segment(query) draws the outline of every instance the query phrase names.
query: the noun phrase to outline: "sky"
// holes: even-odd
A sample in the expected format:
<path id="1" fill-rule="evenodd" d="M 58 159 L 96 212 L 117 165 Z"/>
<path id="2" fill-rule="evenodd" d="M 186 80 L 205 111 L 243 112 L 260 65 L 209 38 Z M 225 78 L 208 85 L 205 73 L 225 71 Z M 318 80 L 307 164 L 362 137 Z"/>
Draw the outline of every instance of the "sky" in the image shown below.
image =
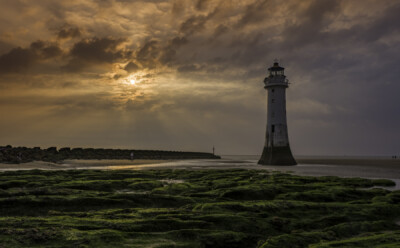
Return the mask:
<path id="1" fill-rule="evenodd" d="M 267 94 L 262 85 L 269 66 L 278 58 L 291 85 L 286 91 L 289 138 L 294 155 L 400 155 L 400 9 L 400 0 L 285 0 L 170 0 L 71 0 L 67 1 L 47 0 L 0 0 L 0 145 L 26 146 L 89 147 L 174 150 L 211 152 L 214 145 L 218 154 L 261 154 L 264 143 L 267 118 Z"/>

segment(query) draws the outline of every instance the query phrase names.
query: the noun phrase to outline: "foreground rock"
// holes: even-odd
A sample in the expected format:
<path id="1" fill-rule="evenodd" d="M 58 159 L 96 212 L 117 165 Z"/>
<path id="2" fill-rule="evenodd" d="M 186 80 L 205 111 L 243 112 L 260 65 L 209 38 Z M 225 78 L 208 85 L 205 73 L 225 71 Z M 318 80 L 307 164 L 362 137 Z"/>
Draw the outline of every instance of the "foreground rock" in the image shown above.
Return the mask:
<path id="1" fill-rule="evenodd" d="M 395 184 L 388 180 L 372 180 L 357 178 L 295 176 L 290 174 L 260 170 L 107 170 L 84 170 L 50 171 L 33 170 L 0 173 L 0 243 L 2 247 L 196 247 L 261 247 L 265 248 L 280 247 L 400 247 L 400 230 L 396 222 L 400 216 L 400 191 L 389 191 L 378 188 L 367 189 L 373 186 L 386 186 Z"/>

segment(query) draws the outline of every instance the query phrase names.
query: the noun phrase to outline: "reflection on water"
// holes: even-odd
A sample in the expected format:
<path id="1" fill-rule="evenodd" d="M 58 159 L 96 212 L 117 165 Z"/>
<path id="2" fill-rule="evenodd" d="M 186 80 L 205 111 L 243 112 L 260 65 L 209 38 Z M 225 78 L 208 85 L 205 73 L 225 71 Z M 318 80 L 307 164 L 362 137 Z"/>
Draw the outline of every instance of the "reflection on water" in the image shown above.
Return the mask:
<path id="1" fill-rule="evenodd" d="M 224 156 L 219 160 L 186 160 L 169 162 L 156 164 L 134 165 L 108 166 L 107 169 L 159 169 L 163 168 L 180 169 L 255 169 L 286 172 L 291 172 L 299 175 L 320 176 L 360 177 L 373 179 L 377 179 L 381 178 L 393 180 L 397 185 L 393 187 L 387 187 L 387 189 L 394 190 L 400 190 L 400 166 L 386 165 L 384 164 L 377 166 L 347 165 L 337 165 L 333 164 L 329 165 L 315 164 L 301 164 L 294 166 L 262 166 L 257 164 L 258 156 Z"/>
<path id="2" fill-rule="evenodd" d="M 137 170 L 144 169 L 192 169 L 196 170 L 201 169 L 254 169 L 274 171 L 289 172 L 300 175 L 319 176 L 359 177 L 365 178 L 378 179 L 380 178 L 393 180 L 397 185 L 387 189 L 394 190 L 392 189 L 400 190 L 400 166 L 392 163 L 385 163 L 385 159 L 377 165 L 349 165 L 331 164 L 327 165 L 317 164 L 299 164 L 295 166 L 262 166 L 257 164 L 259 156 L 222 156 L 222 159 L 212 160 L 188 160 L 160 162 L 155 161 L 151 164 L 130 164 L 129 162 L 125 164 L 120 164 L 116 161 L 108 163 L 107 161 L 100 165 L 86 162 L 75 161 L 75 164 L 62 164 L 44 169 L 133 169 Z M 22 168 L 17 169 L 13 168 L 2 168 L 1 171 L 10 170 L 21 170 Z M 364 156 L 364 160 L 369 159 Z M 25 168 L 28 169 L 36 169 L 34 168 Z"/>

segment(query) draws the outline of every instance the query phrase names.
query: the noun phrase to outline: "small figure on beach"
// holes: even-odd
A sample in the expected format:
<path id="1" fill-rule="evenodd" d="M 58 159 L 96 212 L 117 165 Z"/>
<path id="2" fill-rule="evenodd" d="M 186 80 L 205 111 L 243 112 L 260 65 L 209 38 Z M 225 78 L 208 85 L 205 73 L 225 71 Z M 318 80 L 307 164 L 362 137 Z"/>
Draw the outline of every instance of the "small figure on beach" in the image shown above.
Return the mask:
<path id="1" fill-rule="evenodd" d="M 130 154 L 131 160 L 135 159 L 134 158 L 134 153 L 132 151 Z"/>

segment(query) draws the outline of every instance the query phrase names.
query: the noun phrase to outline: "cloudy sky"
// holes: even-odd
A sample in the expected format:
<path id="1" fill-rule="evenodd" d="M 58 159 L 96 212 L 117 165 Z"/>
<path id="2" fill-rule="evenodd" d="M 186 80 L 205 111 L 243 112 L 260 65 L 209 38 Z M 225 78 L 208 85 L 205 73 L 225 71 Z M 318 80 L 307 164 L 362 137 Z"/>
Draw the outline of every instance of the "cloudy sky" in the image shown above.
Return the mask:
<path id="1" fill-rule="evenodd" d="M 234 0 L 230 1 L 216 0 L 71 0 L 67 1 L 47 0 L 0 0 L 0 145 L 26 146 L 91 147 L 210 151 L 214 144 L 218 154 L 260 154 L 263 148 L 266 122 L 267 98 L 263 85 L 266 70 L 276 57 L 286 69 L 286 74 L 291 83 L 287 91 L 287 110 L 290 142 L 294 155 L 400 155 L 400 0 L 286 0 Z"/>

